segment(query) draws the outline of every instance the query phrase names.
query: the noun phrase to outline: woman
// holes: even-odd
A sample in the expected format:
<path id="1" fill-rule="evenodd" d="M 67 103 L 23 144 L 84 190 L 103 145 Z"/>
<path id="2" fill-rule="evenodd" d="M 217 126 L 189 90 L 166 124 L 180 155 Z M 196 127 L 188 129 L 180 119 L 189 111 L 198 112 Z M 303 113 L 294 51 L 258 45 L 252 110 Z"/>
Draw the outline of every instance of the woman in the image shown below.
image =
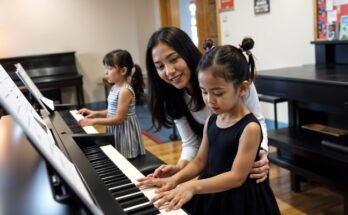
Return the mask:
<path id="1" fill-rule="evenodd" d="M 211 113 L 208 107 L 205 106 L 199 85 L 197 76 L 195 73 L 198 63 L 202 56 L 200 52 L 186 33 L 178 28 L 172 27 L 164 27 L 153 33 L 149 40 L 146 55 L 146 63 L 148 79 L 149 98 L 149 109 L 152 114 L 152 121 L 155 128 L 159 129 L 163 126 L 168 127 L 173 126 L 173 119 L 181 138 L 182 142 L 182 151 L 181 156 L 176 165 L 163 165 L 157 169 L 152 175 L 154 177 L 167 177 L 172 175 L 177 172 L 189 163 L 196 156 L 202 137 L 204 123 Z M 250 93 L 243 98 L 246 105 L 257 118 L 260 122 L 264 139 L 261 145 L 262 149 L 259 153 L 260 160 L 254 163 L 251 171 L 250 178 L 257 179 L 257 183 L 266 180 L 269 167 L 267 155 L 268 146 L 266 125 L 260 109 L 257 93 L 254 84 L 250 83 Z"/>

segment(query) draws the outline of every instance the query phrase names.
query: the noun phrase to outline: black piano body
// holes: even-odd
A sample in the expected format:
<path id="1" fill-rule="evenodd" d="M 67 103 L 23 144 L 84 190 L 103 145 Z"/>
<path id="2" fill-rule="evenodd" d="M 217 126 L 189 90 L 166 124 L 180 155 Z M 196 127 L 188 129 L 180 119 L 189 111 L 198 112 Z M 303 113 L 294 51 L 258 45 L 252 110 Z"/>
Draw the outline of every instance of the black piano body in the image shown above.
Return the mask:
<path id="1" fill-rule="evenodd" d="M 8 214 L 91 214 L 90 210 L 83 203 L 64 182 L 58 183 L 52 182 L 52 178 L 59 179 L 59 176 L 28 142 L 25 137 L 18 139 L 18 129 L 13 121 L 9 120 L 9 116 L 3 116 L 0 120 L 0 141 L 4 147 L 6 156 L 0 159 L 0 172 L 3 180 L 0 180 L 0 187 L 5 189 L 0 190 L 0 198 L 5 199 L 5 207 L 1 209 L 1 213 Z M 152 214 L 157 214 L 157 210 L 152 205 L 148 205 L 138 208 L 134 211 L 124 211 L 124 202 L 120 203 L 115 197 L 116 194 L 109 191 L 109 187 L 106 181 L 102 179 L 83 149 L 87 147 L 98 147 L 115 144 L 113 135 L 105 134 L 76 134 L 71 131 L 70 127 L 66 122 L 63 115 L 56 111 L 49 115 L 45 112 L 41 111 L 42 117 L 45 122 L 52 133 L 57 145 L 61 150 L 76 167 L 85 185 L 97 207 L 101 210 L 103 214 Z M 148 151 L 148 154 L 129 161 L 144 174 L 151 172 L 160 165 L 164 163 Z M 103 171 L 111 174 L 110 168 Z"/>
<path id="2" fill-rule="evenodd" d="M 303 177 L 330 187 L 343 194 L 344 198 L 344 213 L 348 215 L 348 135 L 334 136 L 330 134 L 315 131 L 303 128 L 303 126 L 313 123 L 348 131 L 348 65 L 342 64 L 318 64 L 316 65 L 308 65 L 297 67 L 260 71 L 255 82 L 258 93 L 286 98 L 288 100 L 289 124 L 288 128 L 275 129 L 268 132 L 269 144 L 277 148 L 277 152 L 269 155 L 270 161 L 275 163 L 280 166 L 290 170 L 291 174 L 291 187 L 293 191 L 300 191 L 300 178 Z M 325 142 L 330 145 L 324 145 Z"/>
<path id="3" fill-rule="evenodd" d="M 23 56 L 0 59 L 0 63 L 19 87 L 24 85 L 15 73 L 16 69 L 15 64 L 20 63 L 26 71 L 33 81 L 43 94 L 43 95 L 52 100 L 62 102 L 61 89 L 67 87 L 74 87 L 76 91 L 77 103 L 78 107 L 84 107 L 83 82 L 83 76 L 79 74 L 76 65 L 75 56 L 75 52 L 62 52 L 64 53 L 59 53 L 36 55 Z"/>

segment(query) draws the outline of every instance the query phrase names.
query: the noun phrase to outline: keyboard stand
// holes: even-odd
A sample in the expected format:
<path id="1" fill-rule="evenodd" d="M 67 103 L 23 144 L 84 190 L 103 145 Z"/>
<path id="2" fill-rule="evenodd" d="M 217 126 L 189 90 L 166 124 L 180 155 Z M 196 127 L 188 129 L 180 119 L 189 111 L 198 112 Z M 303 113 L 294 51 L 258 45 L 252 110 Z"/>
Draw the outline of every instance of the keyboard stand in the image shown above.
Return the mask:
<path id="1" fill-rule="evenodd" d="M 49 164 L 48 162 L 45 162 L 48 174 L 49 179 L 49 183 L 51 187 L 53 197 L 56 201 L 61 203 L 65 203 L 69 202 L 70 198 L 72 197 L 70 189 L 65 184 L 63 180 L 61 180 L 60 176 L 57 174 Z"/>

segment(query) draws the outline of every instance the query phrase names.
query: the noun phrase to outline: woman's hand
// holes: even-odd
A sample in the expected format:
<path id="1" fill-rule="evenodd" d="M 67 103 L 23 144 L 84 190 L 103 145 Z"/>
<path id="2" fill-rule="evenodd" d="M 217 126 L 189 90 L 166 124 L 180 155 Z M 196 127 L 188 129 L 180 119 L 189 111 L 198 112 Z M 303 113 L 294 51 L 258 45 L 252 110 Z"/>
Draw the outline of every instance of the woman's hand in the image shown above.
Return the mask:
<path id="1" fill-rule="evenodd" d="M 177 165 L 162 165 L 156 169 L 152 174 L 151 174 L 147 176 L 158 178 L 162 178 L 169 177 L 173 175 L 179 171 L 180 171 L 181 168 Z"/>
<path id="2" fill-rule="evenodd" d="M 250 175 L 249 177 L 252 179 L 257 179 L 256 182 L 259 183 L 264 181 L 267 179 L 269 170 L 269 161 L 267 157 L 267 152 L 264 150 L 260 150 L 259 154 L 260 158 L 260 160 L 254 163 L 251 170 Z"/>
<path id="3" fill-rule="evenodd" d="M 140 183 L 136 184 L 136 186 L 140 188 L 145 187 L 153 186 L 157 187 L 156 191 L 154 192 L 159 193 L 165 191 L 167 191 L 175 188 L 177 185 L 176 181 L 172 178 L 157 178 L 150 176 L 149 176 L 142 178 L 136 180 Z"/>
<path id="4" fill-rule="evenodd" d="M 194 194 L 194 188 L 189 181 L 185 183 L 180 185 L 175 188 L 175 189 L 168 191 L 161 192 L 150 200 L 152 201 L 150 202 L 154 203 L 155 207 L 160 208 L 164 205 L 166 205 L 166 211 L 176 210 L 181 208 L 184 204 L 190 200 Z"/>

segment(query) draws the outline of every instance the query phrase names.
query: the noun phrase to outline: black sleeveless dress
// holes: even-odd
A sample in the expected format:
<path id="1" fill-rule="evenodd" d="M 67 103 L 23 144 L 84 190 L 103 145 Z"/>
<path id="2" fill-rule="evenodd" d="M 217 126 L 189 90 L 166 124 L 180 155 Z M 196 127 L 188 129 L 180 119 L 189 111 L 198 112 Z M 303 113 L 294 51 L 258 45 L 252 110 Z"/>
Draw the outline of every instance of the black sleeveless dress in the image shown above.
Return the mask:
<path id="1" fill-rule="evenodd" d="M 256 180 L 248 177 L 242 186 L 240 187 L 222 192 L 210 194 L 202 194 L 196 195 L 182 207 L 192 215 L 230 215 L 234 214 L 239 215 L 267 215 L 280 214 L 280 212 L 276 200 L 268 182 L 256 183 Z M 238 147 L 239 139 L 245 127 L 249 123 L 254 122 L 259 123 L 255 116 L 251 113 L 245 116 L 238 122 L 232 126 L 227 128 L 217 128 L 216 123 L 217 115 L 213 114 L 210 118 L 208 124 L 208 133 L 209 149 L 207 165 L 200 176 L 199 179 L 209 178 L 230 170 L 237 153 Z M 257 156 L 254 161 L 258 160 Z"/>

